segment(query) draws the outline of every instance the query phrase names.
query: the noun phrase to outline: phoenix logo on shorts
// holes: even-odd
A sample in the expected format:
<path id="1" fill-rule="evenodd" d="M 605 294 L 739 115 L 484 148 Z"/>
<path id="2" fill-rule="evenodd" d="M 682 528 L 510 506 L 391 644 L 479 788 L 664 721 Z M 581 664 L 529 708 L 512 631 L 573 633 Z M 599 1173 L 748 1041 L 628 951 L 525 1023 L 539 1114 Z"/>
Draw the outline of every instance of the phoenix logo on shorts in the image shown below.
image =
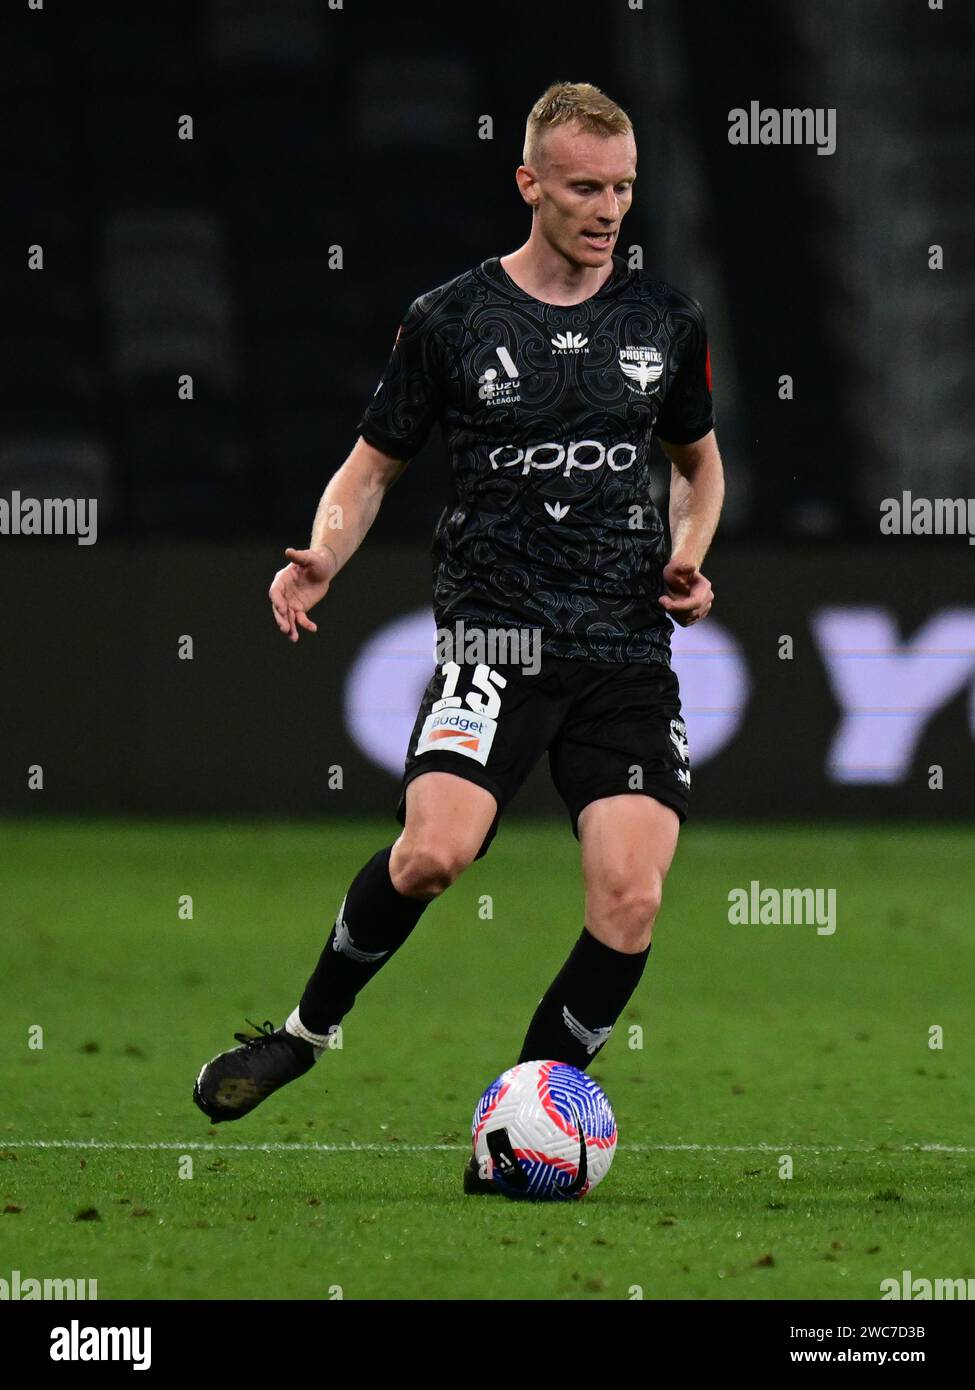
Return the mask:
<path id="1" fill-rule="evenodd" d="M 645 395 L 650 387 L 660 380 L 663 372 L 663 357 L 657 349 L 650 347 L 623 347 L 619 354 L 619 364 L 632 389 L 638 390 L 641 395 Z"/>
<path id="2" fill-rule="evenodd" d="M 676 777 L 686 786 L 690 786 L 689 757 L 689 750 L 686 727 L 682 719 L 676 718 L 670 721 L 669 734 L 672 743 L 677 754 L 684 766 L 674 769 Z"/>
<path id="3" fill-rule="evenodd" d="M 442 710 L 428 715 L 423 725 L 415 751 L 416 756 L 437 751 L 447 751 L 461 754 L 485 765 L 497 727 L 496 720 L 483 716 L 469 713 L 455 708 Z"/>

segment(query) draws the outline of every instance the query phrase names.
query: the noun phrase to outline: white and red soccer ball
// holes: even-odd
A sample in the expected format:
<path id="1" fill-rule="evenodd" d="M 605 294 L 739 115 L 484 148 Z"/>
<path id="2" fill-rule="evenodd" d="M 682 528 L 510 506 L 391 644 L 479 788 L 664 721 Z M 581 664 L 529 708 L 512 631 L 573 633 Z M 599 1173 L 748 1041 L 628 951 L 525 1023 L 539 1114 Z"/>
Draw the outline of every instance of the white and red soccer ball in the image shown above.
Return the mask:
<path id="1" fill-rule="evenodd" d="M 590 1077 L 570 1064 L 549 1060 L 520 1063 L 502 1074 L 485 1091 L 475 1109 L 472 1126 L 473 1152 L 482 1177 L 509 1197 L 542 1200 L 572 1199 L 585 1195 L 603 1179 L 611 1166 L 617 1142 L 617 1128 L 613 1111 L 604 1092 Z"/>

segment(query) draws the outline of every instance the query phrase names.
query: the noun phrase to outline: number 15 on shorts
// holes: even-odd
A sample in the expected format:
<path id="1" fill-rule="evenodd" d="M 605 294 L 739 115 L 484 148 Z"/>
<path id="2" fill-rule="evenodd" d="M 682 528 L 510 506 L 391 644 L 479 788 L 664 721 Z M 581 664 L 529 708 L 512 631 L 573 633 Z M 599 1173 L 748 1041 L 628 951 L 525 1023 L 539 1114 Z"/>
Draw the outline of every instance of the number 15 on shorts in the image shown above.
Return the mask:
<path id="1" fill-rule="evenodd" d="M 497 720 L 501 707 L 501 692 L 507 684 L 506 678 L 484 664 L 476 665 L 471 676 L 470 687 L 462 698 L 457 694 L 462 668 L 458 663 L 449 660 L 440 669 L 444 676 L 442 697 L 435 701 L 422 727 L 415 751 L 416 756 L 435 751 L 450 751 L 473 759 L 481 764 L 486 765 L 497 727 Z"/>

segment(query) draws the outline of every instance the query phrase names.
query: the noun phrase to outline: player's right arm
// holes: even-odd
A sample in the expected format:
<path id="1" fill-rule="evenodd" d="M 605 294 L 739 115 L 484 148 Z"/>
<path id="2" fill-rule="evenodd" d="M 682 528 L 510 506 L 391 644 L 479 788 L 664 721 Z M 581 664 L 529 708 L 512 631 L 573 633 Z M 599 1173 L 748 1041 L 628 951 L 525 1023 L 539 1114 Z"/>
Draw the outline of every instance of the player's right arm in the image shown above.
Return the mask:
<path id="1" fill-rule="evenodd" d="M 402 320 L 385 372 L 358 425 L 359 439 L 346 460 L 329 482 L 318 506 L 308 551 L 286 550 L 289 564 L 276 575 L 269 592 L 275 619 L 280 630 L 296 643 L 300 628 L 313 633 L 317 627 L 306 615 L 326 594 L 331 581 L 363 541 L 388 490 L 410 460 L 421 449 L 443 407 L 440 387 L 443 365 L 440 348 L 430 324 L 430 311 L 436 292 L 413 301 Z"/>
<path id="2" fill-rule="evenodd" d="M 332 580 L 361 544 L 374 520 L 386 493 L 404 469 L 405 461 L 391 457 L 360 437 L 346 460 L 329 481 L 316 512 L 309 548 L 305 550 L 287 549 L 285 555 L 289 563 L 276 574 L 269 591 L 273 615 L 279 630 L 293 642 L 298 642 L 300 628 L 313 633 L 318 626 L 306 615 L 326 594 Z"/>

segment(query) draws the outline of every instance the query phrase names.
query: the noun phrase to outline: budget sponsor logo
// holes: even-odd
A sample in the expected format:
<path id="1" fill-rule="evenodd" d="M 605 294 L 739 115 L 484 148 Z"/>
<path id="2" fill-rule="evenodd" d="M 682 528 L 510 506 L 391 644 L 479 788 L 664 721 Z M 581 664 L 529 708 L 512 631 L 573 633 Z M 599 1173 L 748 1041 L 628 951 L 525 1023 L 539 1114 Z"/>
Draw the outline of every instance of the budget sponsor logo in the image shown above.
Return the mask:
<path id="1" fill-rule="evenodd" d="M 456 709 L 446 709 L 430 713 L 425 720 L 415 750 L 417 756 L 436 751 L 449 751 L 472 759 L 484 765 L 491 747 L 497 726 L 494 719 Z"/>

